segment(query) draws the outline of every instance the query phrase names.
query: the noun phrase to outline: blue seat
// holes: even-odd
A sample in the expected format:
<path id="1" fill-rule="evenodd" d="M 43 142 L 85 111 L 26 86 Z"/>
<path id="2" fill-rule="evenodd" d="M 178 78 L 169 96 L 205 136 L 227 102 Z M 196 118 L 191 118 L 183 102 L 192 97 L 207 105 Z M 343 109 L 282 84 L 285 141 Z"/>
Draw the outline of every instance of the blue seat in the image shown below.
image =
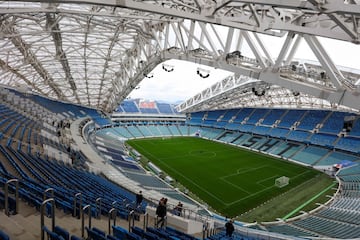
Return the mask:
<path id="1" fill-rule="evenodd" d="M 46 239 L 55 240 L 66 240 L 63 237 L 54 232 L 50 230 L 45 226 L 43 226 L 43 231 L 44 229 L 45 234 L 47 234 L 48 238 Z"/>
<path id="2" fill-rule="evenodd" d="M 159 238 L 156 234 L 149 232 L 144 232 L 144 236 L 142 236 L 148 240 L 158 240 Z"/>
<path id="3" fill-rule="evenodd" d="M 105 235 L 103 235 L 100 233 L 92 229 L 90 229 L 86 227 L 85 229 L 86 229 L 88 236 L 88 238 L 86 239 L 91 240 L 106 240 L 106 239 Z"/>
<path id="4" fill-rule="evenodd" d="M 0 240 L 10 240 L 10 238 L 6 233 L 1 230 L 0 231 Z"/>
<path id="5" fill-rule="evenodd" d="M 150 232 L 158 236 L 159 236 L 159 238 L 169 239 L 170 238 L 170 234 L 166 233 L 168 232 L 162 231 L 159 229 L 157 229 L 152 227 L 148 227 L 146 228 L 147 232 Z"/>
<path id="6" fill-rule="evenodd" d="M 132 228 L 132 232 L 140 236 L 144 236 L 145 231 L 142 229 L 136 226 L 133 226 Z"/>
<path id="7" fill-rule="evenodd" d="M 126 238 L 129 240 L 141 240 L 142 239 L 140 235 L 139 237 L 137 234 L 130 232 L 129 231 L 126 235 Z"/>
<path id="8" fill-rule="evenodd" d="M 118 238 L 116 238 L 116 237 L 111 235 L 107 235 L 107 240 L 122 240 Z"/>
<path id="9" fill-rule="evenodd" d="M 106 233 L 103 231 L 95 227 L 93 227 L 92 230 L 98 233 L 103 236 L 106 236 Z"/>
<path id="10" fill-rule="evenodd" d="M 74 235 L 72 235 L 70 239 L 71 240 L 81 240 L 83 239 Z"/>
<path id="11" fill-rule="evenodd" d="M 112 226 L 113 232 L 113 234 L 116 238 L 123 239 L 127 236 L 125 235 L 129 232 L 127 230 L 121 227 L 117 226 Z"/>
<path id="12" fill-rule="evenodd" d="M 54 231 L 55 233 L 64 238 L 64 240 L 69 240 L 70 236 L 69 232 L 62 228 L 58 226 L 55 226 Z"/>

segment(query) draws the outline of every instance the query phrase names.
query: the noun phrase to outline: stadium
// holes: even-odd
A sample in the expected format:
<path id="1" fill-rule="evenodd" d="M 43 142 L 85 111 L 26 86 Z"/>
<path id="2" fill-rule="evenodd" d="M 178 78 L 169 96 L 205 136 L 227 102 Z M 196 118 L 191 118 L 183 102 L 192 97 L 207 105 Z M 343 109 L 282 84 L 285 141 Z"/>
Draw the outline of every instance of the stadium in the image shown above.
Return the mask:
<path id="1" fill-rule="evenodd" d="M 158 240 L 295 239 L 360 239 L 360 117 L 360 72 L 355 54 L 359 51 L 359 5 L 357 1 L 264 1 L 154 0 L 90 1 L 82 0 L 0 1 L 0 141 L 0 239 L 101 239 Z M 160 71 L 170 77 L 180 69 L 172 60 L 191 62 L 196 66 L 190 79 L 209 80 L 218 68 L 231 73 L 177 104 L 155 100 L 131 98 L 143 82 L 156 78 Z M 163 198 L 167 198 L 165 227 L 158 226 L 160 217 L 157 208 Z M 234 219 L 235 231 L 231 237 L 225 233 L 225 223 Z M 345 46 L 342 54 L 355 65 L 339 62 L 340 57 L 332 55 L 335 50 L 341 50 Z M 176 90 L 175 85 L 164 91 Z M 138 202 L 140 192 L 144 198 Z"/>

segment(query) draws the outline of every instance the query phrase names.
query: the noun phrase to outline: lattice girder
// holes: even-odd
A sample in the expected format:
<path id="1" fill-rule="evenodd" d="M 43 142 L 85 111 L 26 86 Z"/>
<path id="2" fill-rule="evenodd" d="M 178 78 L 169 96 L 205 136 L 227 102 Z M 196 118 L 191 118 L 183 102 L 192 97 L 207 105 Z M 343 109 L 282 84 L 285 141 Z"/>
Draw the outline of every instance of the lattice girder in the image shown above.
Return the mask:
<path id="1" fill-rule="evenodd" d="M 0 82 L 12 86 L 26 84 L 36 92 L 55 98 L 96 108 L 110 112 L 119 104 L 156 65 L 167 59 L 174 58 L 203 64 L 231 71 L 237 74 L 261 80 L 268 84 L 291 89 L 327 100 L 335 104 L 340 104 L 359 109 L 359 102 L 358 74 L 345 71 L 337 67 L 321 45 L 316 36 L 327 37 L 355 43 L 359 43 L 359 24 L 360 6 L 354 1 L 339 2 L 334 0 L 320 1 L 283 1 L 279 0 L 261 1 L 222 1 L 190 0 L 168 1 L 163 0 L 135 1 L 128 0 L 120 1 L 107 0 L 99 1 L 26 1 L 0 1 L 0 68 Z M 316 69 L 316 73 L 309 72 L 310 64 L 305 62 L 297 63 L 295 71 L 293 58 L 301 39 L 308 44 L 319 63 L 311 65 L 311 69 Z M 287 36 L 280 53 L 276 56 L 272 56 L 259 33 L 276 36 Z M 247 46 L 247 54 L 243 49 Z"/>

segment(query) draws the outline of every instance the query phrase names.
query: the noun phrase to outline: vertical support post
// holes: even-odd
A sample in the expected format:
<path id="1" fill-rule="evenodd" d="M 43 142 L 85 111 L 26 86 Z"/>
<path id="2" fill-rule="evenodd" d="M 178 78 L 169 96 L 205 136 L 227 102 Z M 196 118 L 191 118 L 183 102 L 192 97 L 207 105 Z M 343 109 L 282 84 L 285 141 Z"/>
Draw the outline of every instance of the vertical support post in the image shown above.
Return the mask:
<path id="1" fill-rule="evenodd" d="M 16 189 L 15 190 L 15 204 L 16 202 L 15 210 L 17 214 L 19 210 L 19 192 L 18 194 L 19 187 L 19 183 L 17 179 L 9 179 L 5 184 L 5 190 L 4 188 L 5 194 L 5 213 L 8 217 L 10 215 L 9 206 L 9 184 L 15 182 Z"/>
<path id="2" fill-rule="evenodd" d="M 76 214 L 77 204 L 77 200 L 78 196 L 80 196 L 79 211 L 79 217 L 81 217 L 81 213 L 82 201 L 82 194 L 80 193 L 76 193 L 78 194 L 75 194 L 74 198 L 73 211 L 73 215 L 75 218 Z"/>
<path id="3" fill-rule="evenodd" d="M 144 214 L 143 229 L 145 231 L 148 225 L 149 215 L 147 212 Z"/>
<path id="4" fill-rule="evenodd" d="M 44 240 L 45 236 L 44 235 L 44 229 L 43 229 L 45 224 L 44 223 L 44 212 L 46 208 L 47 203 L 51 203 L 51 214 L 52 222 L 51 231 L 54 231 L 55 225 L 55 200 L 52 198 L 50 198 L 44 201 L 43 202 L 40 207 L 41 220 L 40 224 L 41 234 L 41 240 Z"/>
<path id="5" fill-rule="evenodd" d="M 96 208 L 97 218 L 100 219 L 101 219 L 101 206 L 102 202 L 100 201 L 102 200 L 100 197 L 96 199 Z"/>
<path id="6" fill-rule="evenodd" d="M 128 229 L 129 233 L 131 230 L 131 226 L 134 226 L 134 210 L 130 211 L 128 219 L 129 223 Z"/>
<path id="7" fill-rule="evenodd" d="M 81 237 L 84 238 L 84 231 L 85 225 L 84 227 L 85 221 L 85 215 L 84 213 L 86 209 L 88 209 L 88 213 L 89 217 L 88 222 L 88 227 L 90 230 L 91 226 L 91 205 L 87 205 L 83 207 L 81 213 Z"/>
<path id="8" fill-rule="evenodd" d="M 113 218 L 113 225 L 115 226 L 116 224 L 117 210 L 116 208 L 113 208 L 109 210 L 108 226 L 108 234 L 111 235 L 111 221 Z"/>

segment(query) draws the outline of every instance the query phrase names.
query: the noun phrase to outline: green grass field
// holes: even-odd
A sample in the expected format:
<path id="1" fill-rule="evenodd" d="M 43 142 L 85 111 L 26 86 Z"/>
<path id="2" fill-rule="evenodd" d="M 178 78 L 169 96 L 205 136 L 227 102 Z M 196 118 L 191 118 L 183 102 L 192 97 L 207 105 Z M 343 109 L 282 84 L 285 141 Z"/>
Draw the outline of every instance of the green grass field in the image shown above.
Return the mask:
<path id="1" fill-rule="evenodd" d="M 218 212 L 229 217 L 233 217 L 260 205 L 265 202 L 321 174 L 315 170 L 281 160 L 228 145 L 193 137 L 187 137 L 183 138 L 156 138 L 136 140 L 131 140 L 126 142 L 152 162 L 203 200 L 213 209 Z M 290 182 L 288 186 L 280 188 L 274 186 L 275 179 L 282 176 L 286 176 L 290 178 Z"/>

